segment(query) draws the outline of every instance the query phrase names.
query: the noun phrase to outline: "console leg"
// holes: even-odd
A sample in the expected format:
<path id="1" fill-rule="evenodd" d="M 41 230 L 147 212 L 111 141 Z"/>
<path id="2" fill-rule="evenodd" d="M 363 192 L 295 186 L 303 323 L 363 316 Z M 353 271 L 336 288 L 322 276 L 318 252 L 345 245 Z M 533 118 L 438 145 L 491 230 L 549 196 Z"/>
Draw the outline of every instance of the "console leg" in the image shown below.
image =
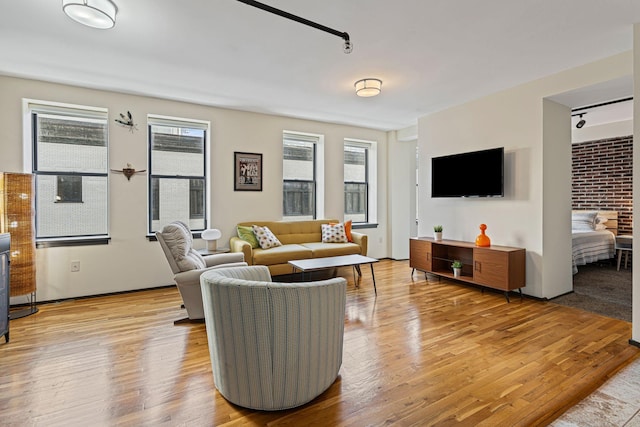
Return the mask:
<path id="1" fill-rule="evenodd" d="M 510 299 L 507 291 L 505 291 L 504 294 L 506 299 L 508 303 L 510 303 Z"/>

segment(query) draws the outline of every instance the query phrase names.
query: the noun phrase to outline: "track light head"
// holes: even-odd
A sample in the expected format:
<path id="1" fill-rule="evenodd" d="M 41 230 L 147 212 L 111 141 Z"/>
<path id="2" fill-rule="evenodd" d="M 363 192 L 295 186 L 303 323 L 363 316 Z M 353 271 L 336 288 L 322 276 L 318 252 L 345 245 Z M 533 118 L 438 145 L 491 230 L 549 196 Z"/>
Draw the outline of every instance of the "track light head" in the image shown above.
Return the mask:
<path id="1" fill-rule="evenodd" d="M 583 118 L 584 113 L 580 114 L 579 113 L 580 120 L 577 122 L 576 127 L 577 128 L 579 129 L 583 127 L 586 123 L 586 122 Z"/>
<path id="2" fill-rule="evenodd" d="M 346 54 L 350 54 L 353 50 L 353 46 L 352 42 L 348 39 L 347 38 L 344 42 L 343 52 Z"/>

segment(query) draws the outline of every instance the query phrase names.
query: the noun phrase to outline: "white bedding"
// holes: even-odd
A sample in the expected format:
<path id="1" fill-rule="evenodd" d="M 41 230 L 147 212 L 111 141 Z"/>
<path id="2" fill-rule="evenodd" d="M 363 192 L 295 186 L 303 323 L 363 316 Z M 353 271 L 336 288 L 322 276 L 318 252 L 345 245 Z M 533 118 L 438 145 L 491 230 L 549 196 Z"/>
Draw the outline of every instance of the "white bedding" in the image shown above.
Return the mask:
<path id="1" fill-rule="evenodd" d="M 573 275 L 578 272 L 577 266 L 613 258 L 615 255 L 615 236 L 610 230 L 590 231 L 578 231 L 574 230 L 572 233 L 572 265 Z"/>

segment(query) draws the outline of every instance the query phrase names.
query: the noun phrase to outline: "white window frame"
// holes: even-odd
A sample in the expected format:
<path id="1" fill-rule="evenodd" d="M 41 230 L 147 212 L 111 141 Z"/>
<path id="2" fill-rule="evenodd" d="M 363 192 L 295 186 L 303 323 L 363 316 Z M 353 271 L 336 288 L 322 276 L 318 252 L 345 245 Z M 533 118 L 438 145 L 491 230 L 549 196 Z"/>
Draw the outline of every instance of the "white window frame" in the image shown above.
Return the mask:
<path id="1" fill-rule="evenodd" d="M 295 131 L 283 131 L 282 145 L 284 150 L 284 139 L 296 140 L 296 139 L 307 142 L 311 142 L 315 145 L 314 168 L 315 173 L 314 177 L 315 189 L 315 213 L 314 218 L 324 218 L 325 204 L 324 205 L 325 185 L 325 174 L 324 170 L 325 160 L 325 147 L 324 135 L 318 134 Z M 282 212 L 283 219 L 292 220 L 296 220 L 295 217 L 289 216 L 285 217 L 284 212 Z M 281 192 L 283 198 L 284 196 L 284 187 Z M 284 154 L 283 161 L 284 163 Z"/>
<path id="2" fill-rule="evenodd" d="M 109 231 L 110 227 L 110 186 L 108 174 L 109 168 L 109 140 L 108 109 L 106 108 L 33 99 L 23 98 L 22 103 L 23 127 L 23 171 L 37 175 L 34 162 L 36 137 L 34 133 L 33 114 L 49 114 L 83 118 L 94 120 L 105 121 L 107 134 L 106 138 L 107 162 L 104 174 L 99 174 L 106 177 L 105 215 L 106 221 L 105 232 L 90 235 L 43 237 L 36 237 L 37 247 L 69 246 L 91 244 L 107 244 L 110 239 Z M 37 194 L 34 194 L 34 199 L 37 200 Z M 36 210 L 36 222 L 38 219 Z"/>
<path id="3" fill-rule="evenodd" d="M 350 138 L 345 138 L 343 148 L 347 146 L 361 147 L 367 149 L 367 185 L 368 189 L 367 200 L 367 223 L 353 223 L 360 225 L 373 224 L 377 224 L 377 195 L 378 191 L 377 178 L 378 175 L 377 170 L 377 147 L 378 145 L 376 141 L 365 140 Z M 343 213 L 347 207 L 343 206 Z"/>
<path id="4" fill-rule="evenodd" d="M 148 161 L 147 168 L 148 172 L 147 195 L 147 237 L 154 237 L 151 197 L 152 187 L 152 179 L 154 176 L 152 161 L 151 132 L 151 126 L 184 127 L 203 130 L 205 134 L 203 160 L 205 188 L 204 213 L 204 224 L 202 228 L 193 228 L 192 232 L 197 237 L 201 231 L 207 228 L 211 221 L 211 209 L 209 209 L 211 198 L 211 185 L 210 181 L 211 177 L 210 163 L 211 143 L 211 121 L 154 114 L 147 114 L 147 154 Z"/>

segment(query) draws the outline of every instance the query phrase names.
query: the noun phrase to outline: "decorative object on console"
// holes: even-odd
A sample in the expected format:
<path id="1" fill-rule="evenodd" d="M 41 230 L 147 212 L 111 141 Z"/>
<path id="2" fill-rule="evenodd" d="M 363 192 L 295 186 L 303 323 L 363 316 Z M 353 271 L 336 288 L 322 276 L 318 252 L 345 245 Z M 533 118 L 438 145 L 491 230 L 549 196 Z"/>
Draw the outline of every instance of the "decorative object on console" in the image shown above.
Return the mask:
<path id="1" fill-rule="evenodd" d="M 0 233 L 10 233 L 11 238 L 10 267 L 10 296 L 13 297 L 26 295 L 29 299 L 28 308 L 10 311 L 11 320 L 37 313 L 36 300 L 35 231 L 35 215 L 33 195 L 34 191 L 34 180 L 32 174 L 12 173 L 1 173 L 0 178 Z"/>
<path id="2" fill-rule="evenodd" d="M 117 7 L 111 0 L 63 0 L 63 10 L 66 15 L 78 23 L 94 28 L 101 29 L 111 29 L 115 24 L 115 20 L 117 12 Z"/>
<path id="3" fill-rule="evenodd" d="M 461 261 L 459 260 L 454 260 L 451 266 L 453 270 L 454 276 L 454 278 L 459 278 L 461 275 L 462 267 L 463 265 Z"/>
<path id="4" fill-rule="evenodd" d="M 434 240 L 437 241 L 441 241 L 442 239 L 442 233 L 443 229 L 442 225 L 436 225 L 432 228 L 434 228 Z"/>
<path id="5" fill-rule="evenodd" d="M 479 247 L 487 247 L 491 246 L 490 237 L 486 236 L 485 231 L 487 227 L 486 224 L 480 224 L 479 229 L 480 227 L 481 233 L 476 238 L 475 244 Z"/>
<path id="6" fill-rule="evenodd" d="M 221 238 L 222 235 L 220 230 L 216 229 L 205 229 L 201 234 L 201 238 L 207 242 L 207 250 L 211 252 L 217 250 L 217 240 Z"/>
<path id="7" fill-rule="evenodd" d="M 120 113 L 120 119 L 115 119 L 115 121 L 124 127 L 126 127 L 133 133 L 134 130 L 137 130 L 137 126 L 133 121 L 130 111 L 127 111 L 127 115 L 125 116 L 124 114 Z"/>
<path id="8" fill-rule="evenodd" d="M 138 173 L 142 173 L 147 171 L 145 170 L 137 170 L 129 163 L 127 163 L 126 167 L 121 170 L 111 169 L 112 172 L 123 173 L 127 179 L 128 181 L 134 174 Z"/>

